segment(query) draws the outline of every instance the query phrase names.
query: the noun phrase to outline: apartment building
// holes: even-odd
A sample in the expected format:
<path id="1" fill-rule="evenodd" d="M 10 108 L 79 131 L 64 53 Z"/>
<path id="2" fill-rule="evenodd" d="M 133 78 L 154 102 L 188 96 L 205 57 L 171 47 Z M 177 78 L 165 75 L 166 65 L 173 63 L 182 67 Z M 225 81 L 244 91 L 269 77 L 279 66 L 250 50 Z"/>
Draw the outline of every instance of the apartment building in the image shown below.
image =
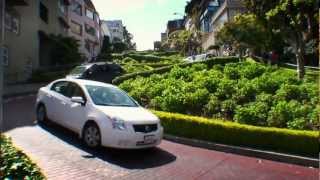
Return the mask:
<path id="1" fill-rule="evenodd" d="M 123 42 L 124 40 L 124 27 L 122 21 L 122 20 L 109 20 L 107 21 L 102 21 L 101 26 L 102 32 L 103 30 L 104 35 L 109 36 L 111 42 Z"/>
<path id="2" fill-rule="evenodd" d="M 101 47 L 103 39 L 101 33 L 100 24 L 100 20 L 99 15 L 94 6 L 91 0 L 71 0 L 71 4 L 68 9 L 69 13 L 69 20 L 70 30 L 68 31 L 68 35 L 75 38 L 75 39 L 79 40 L 80 44 L 80 50 L 86 57 L 88 61 L 95 57 L 99 54 Z"/>
<path id="3" fill-rule="evenodd" d="M 55 1 L 41 0 L 37 1 L 33 0 L 6 0 L 5 17 L 5 28 L 4 51 L 4 76 L 6 82 L 17 82 L 24 81 L 29 78 L 33 70 L 38 68 L 41 66 L 47 66 L 51 65 L 50 59 L 47 52 L 50 48 L 49 34 L 61 34 L 66 35 L 67 33 L 68 25 L 66 24 L 67 12 L 61 12 L 61 10 L 66 8 L 69 4 L 69 0 L 59 0 Z"/>
<path id="4" fill-rule="evenodd" d="M 167 22 L 167 28 L 166 33 L 168 38 L 169 37 L 171 33 L 178 30 L 182 30 L 185 29 L 184 22 L 186 21 L 183 19 L 174 19 L 176 20 L 171 20 Z"/>
<path id="5" fill-rule="evenodd" d="M 50 35 L 72 36 L 78 39 L 80 44 L 80 52 L 84 54 L 88 60 L 96 56 L 99 52 L 102 41 L 100 38 L 100 22 L 98 14 L 95 10 L 91 0 L 6 0 L 4 52 L 4 78 L 7 83 L 23 82 L 29 78 L 34 70 L 41 69 L 49 69 L 56 65 L 49 53 L 52 49 L 52 41 Z M 77 15 L 75 11 L 79 11 L 80 15 Z M 78 3 L 81 5 L 79 9 Z"/>
<path id="6" fill-rule="evenodd" d="M 202 32 L 202 49 L 207 50 L 211 45 L 215 45 L 215 34 L 217 30 L 222 27 L 224 23 L 232 20 L 234 16 L 245 11 L 245 7 L 242 5 L 241 0 L 190 0 L 185 8 L 185 13 L 187 14 L 185 26 L 186 26 L 186 29 L 193 30 L 198 30 Z"/>
<path id="7" fill-rule="evenodd" d="M 209 23 L 211 28 L 210 31 L 206 32 L 203 36 L 202 41 L 202 48 L 206 50 L 212 45 L 216 45 L 215 36 L 216 32 L 224 25 L 224 23 L 232 21 L 234 17 L 238 14 L 244 13 L 246 10 L 240 0 L 224 0 L 219 6 L 219 8 L 213 13 Z"/>

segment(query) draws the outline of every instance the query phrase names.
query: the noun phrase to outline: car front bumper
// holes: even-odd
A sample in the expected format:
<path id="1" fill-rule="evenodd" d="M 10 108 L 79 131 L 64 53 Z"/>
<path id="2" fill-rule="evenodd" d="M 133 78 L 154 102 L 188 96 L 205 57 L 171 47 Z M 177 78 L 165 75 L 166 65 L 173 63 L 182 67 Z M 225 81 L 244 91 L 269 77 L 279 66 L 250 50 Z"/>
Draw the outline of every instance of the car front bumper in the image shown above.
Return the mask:
<path id="1" fill-rule="evenodd" d="M 148 133 L 143 133 L 131 131 L 124 131 L 114 130 L 114 129 L 108 132 L 102 133 L 101 145 L 107 147 L 117 148 L 122 149 L 140 149 L 154 147 L 160 144 L 163 136 L 163 128 L 161 125 L 156 131 Z"/>

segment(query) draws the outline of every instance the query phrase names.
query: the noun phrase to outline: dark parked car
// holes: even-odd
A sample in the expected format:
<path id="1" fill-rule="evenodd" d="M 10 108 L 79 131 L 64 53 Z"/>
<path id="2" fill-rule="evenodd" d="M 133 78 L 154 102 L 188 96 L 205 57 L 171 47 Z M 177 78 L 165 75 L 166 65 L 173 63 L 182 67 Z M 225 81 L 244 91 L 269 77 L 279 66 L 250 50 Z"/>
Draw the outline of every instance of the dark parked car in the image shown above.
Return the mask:
<path id="1" fill-rule="evenodd" d="M 107 83 L 112 83 L 112 80 L 118 76 L 122 75 L 124 72 L 120 65 L 116 64 L 108 63 L 89 63 L 91 64 L 86 64 L 75 67 L 67 76 L 66 78 L 70 78 L 83 79 L 92 80 Z"/>

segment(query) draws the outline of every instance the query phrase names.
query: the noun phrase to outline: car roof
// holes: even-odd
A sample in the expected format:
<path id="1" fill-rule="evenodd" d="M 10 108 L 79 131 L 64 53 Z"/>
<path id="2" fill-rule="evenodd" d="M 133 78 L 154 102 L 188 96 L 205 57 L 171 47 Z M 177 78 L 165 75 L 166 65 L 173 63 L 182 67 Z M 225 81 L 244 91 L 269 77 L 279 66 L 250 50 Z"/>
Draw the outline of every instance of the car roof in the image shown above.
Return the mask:
<path id="1" fill-rule="evenodd" d="M 56 81 L 63 81 L 74 82 L 83 86 L 89 85 L 100 86 L 109 87 L 113 87 L 118 88 L 118 87 L 111 84 L 101 82 L 89 80 L 79 79 L 60 79 Z"/>

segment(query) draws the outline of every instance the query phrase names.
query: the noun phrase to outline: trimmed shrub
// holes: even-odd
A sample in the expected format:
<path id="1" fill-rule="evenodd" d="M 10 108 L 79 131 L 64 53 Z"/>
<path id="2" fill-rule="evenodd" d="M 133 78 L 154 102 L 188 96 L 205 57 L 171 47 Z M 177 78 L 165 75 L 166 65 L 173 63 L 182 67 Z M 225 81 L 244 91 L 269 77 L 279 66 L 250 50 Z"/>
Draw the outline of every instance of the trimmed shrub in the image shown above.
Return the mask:
<path id="1" fill-rule="evenodd" d="M 149 77 L 139 77 L 135 80 L 130 79 L 119 86 L 127 91 L 143 105 L 159 110 L 172 112 L 176 112 L 209 117 L 217 117 L 246 124 L 295 129 L 315 129 L 319 128 L 319 123 L 316 123 L 314 110 L 319 103 L 318 90 L 316 83 L 299 81 L 285 70 L 272 67 L 259 67 L 262 66 L 244 62 L 227 64 L 223 69 L 213 67 L 209 67 L 207 60 L 200 63 L 181 64 L 174 66 L 164 68 L 165 73 L 154 74 Z M 241 74 L 244 70 L 242 69 L 254 69 L 255 72 L 250 75 Z M 284 77 L 277 77 L 280 73 Z M 231 72 L 237 72 L 236 76 Z"/>
<path id="2" fill-rule="evenodd" d="M 35 179 L 40 180 L 45 179 L 44 175 L 42 174 L 40 169 L 21 151 L 15 148 L 12 143 L 10 139 L 1 134 L 0 135 L 0 177 L 4 179 Z"/>
<path id="3" fill-rule="evenodd" d="M 235 122 L 252 125 L 262 126 L 266 126 L 267 122 L 266 121 L 268 116 L 268 112 L 270 108 L 269 105 L 263 102 L 253 102 L 255 103 L 251 103 L 245 106 L 238 106 L 236 110 L 234 118 Z"/>
<path id="4" fill-rule="evenodd" d="M 182 137 L 191 138 L 225 144 L 249 147 L 275 151 L 313 157 L 317 157 L 319 150 L 319 132 L 315 131 L 303 131 L 274 128 L 269 128 L 246 125 L 242 125 L 237 123 L 227 122 L 219 120 L 209 119 L 198 117 L 179 114 L 153 111 L 160 119 L 165 131 L 165 133 Z"/>
<path id="5" fill-rule="evenodd" d="M 210 98 L 208 103 L 205 107 L 205 111 L 204 109 L 206 115 L 209 116 L 213 116 L 213 115 L 218 113 L 221 112 L 221 101 L 218 99 L 219 98 L 213 95 L 210 95 Z"/>
<path id="6" fill-rule="evenodd" d="M 162 74 L 170 71 L 174 66 L 175 65 L 169 65 L 171 66 L 167 66 L 159 68 L 158 68 L 148 71 L 138 72 L 130 74 L 128 74 L 118 77 L 113 80 L 113 84 L 119 84 L 126 80 L 140 76 L 147 77 L 153 74 Z M 183 67 L 187 67 L 191 66 L 195 64 L 206 64 L 208 67 L 209 68 L 213 67 L 216 64 L 223 64 L 235 62 L 237 62 L 240 60 L 236 57 L 217 57 L 219 58 L 214 58 L 204 61 L 199 62 L 185 63 L 179 64 L 176 66 Z"/>

